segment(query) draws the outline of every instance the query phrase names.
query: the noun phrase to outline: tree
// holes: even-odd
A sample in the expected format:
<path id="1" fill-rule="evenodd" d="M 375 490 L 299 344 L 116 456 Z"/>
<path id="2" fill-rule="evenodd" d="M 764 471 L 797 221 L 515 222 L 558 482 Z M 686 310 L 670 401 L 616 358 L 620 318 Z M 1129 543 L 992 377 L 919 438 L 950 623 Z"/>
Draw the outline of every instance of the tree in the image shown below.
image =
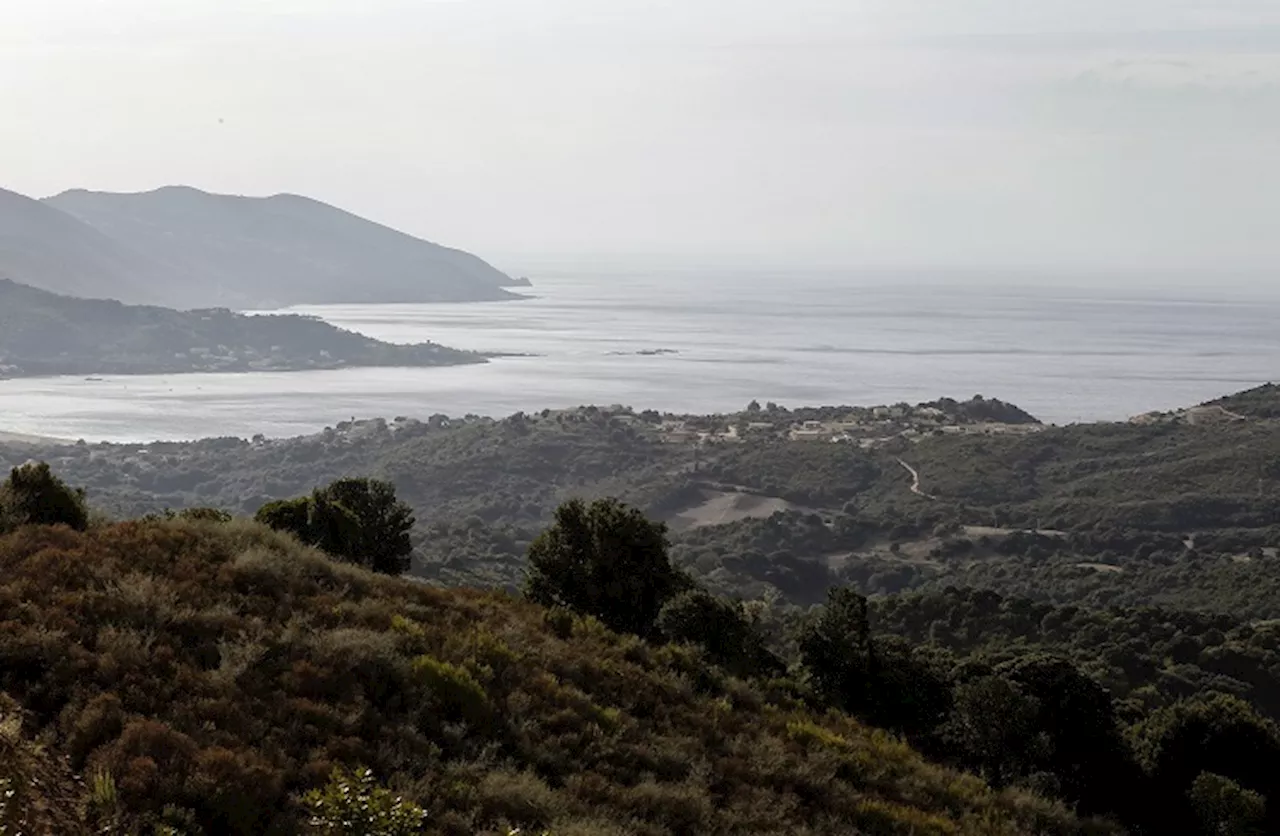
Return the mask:
<path id="1" fill-rule="evenodd" d="M 662 608 L 657 621 L 657 628 L 667 640 L 701 646 L 713 662 L 739 677 L 782 675 L 786 667 L 765 645 L 764 641 L 740 605 L 720 599 L 701 589 L 687 591 L 675 597 Z"/>
<path id="2" fill-rule="evenodd" d="M 315 544 L 311 526 L 312 497 L 301 497 L 294 499 L 273 501 L 262 506 L 255 515 L 255 520 L 275 530 L 290 533 L 305 543 Z"/>
<path id="3" fill-rule="evenodd" d="M 1196 778 L 1189 793 L 1190 800 L 1201 826 L 1201 832 L 1213 836 L 1259 836 L 1266 832 L 1266 800 L 1259 794 L 1243 788 L 1229 779 L 1213 773 L 1203 772 Z"/>
<path id="4" fill-rule="evenodd" d="M 878 642 L 872 637 L 866 598 L 847 587 L 829 591 L 827 604 L 819 615 L 802 628 L 798 643 L 802 663 L 817 692 L 830 704 L 857 715 L 872 724 L 915 737 L 929 734 L 944 720 L 950 707 L 950 680 L 905 641 L 886 639 Z"/>
<path id="5" fill-rule="evenodd" d="M 665 524 L 648 520 L 641 512 L 611 498 L 587 504 L 575 499 L 557 508 L 553 525 L 538 536 L 528 548 L 529 572 L 526 584 L 526 597 L 545 606 L 561 606 L 595 617 L 615 631 L 649 636 L 664 603 L 690 585 L 688 579 L 670 564 Z"/>
<path id="6" fill-rule="evenodd" d="M 385 574 L 401 575 L 409 569 L 412 546 L 409 534 L 415 522 L 411 508 L 396 499 L 394 485 L 379 480 L 350 478 L 339 480 L 307 497 L 268 503 L 257 512 L 254 519 L 277 530 L 291 533 L 304 543 L 314 546 L 332 555 Z"/>
<path id="7" fill-rule="evenodd" d="M 0 487 L 0 531 L 23 525 L 66 525 L 76 530 L 87 530 L 89 518 L 83 489 L 72 489 L 52 472 L 47 462 L 28 464 L 12 469 L 9 477 Z"/>
<path id="8" fill-rule="evenodd" d="M 318 502 L 335 505 L 354 516 L 356 524 L 353 541 L 349 543 L 346 556 L 380 573 L 398 575 L 408 571 L 411 565 L 412 543 L 409 534 L 416 522 L 411 507 L 397 499 L 394 486 L 389 482 L 365 478 L 348 478 L 336 481 L 322 491 Z"/>
<path id="9" fill-rule="evenodd" d="M 1001 788 L 1030 772 L 1044 745 L 1036 727 L 1039 704 L 1035 699 L 1026 695 L 1020 686 L 1002 677 L 987 674 L 957 685 L 954 694 L 954 710 L 942 735 L 958 750 L 965 765 L 981 773 L 993 787 Z"/>
<path id="10" fill-rule="evenodd" d="M 1191 808 L 1199 806 L 1201 815 L 1212 786 L 1203 785 L 1197 793 L 1195 785 L 1204 772 L 1232 782 L 1242 789 L 1266 798 L 1280 798 L 1280 729 L 1271 721 L 1258 715 L 1248 704 L 1236 697 L 1220 694 L 1181 702 L 1154 712 L 1131 731 L 1140 763 L 1152 780 L 1153 791 L 1170 802 L 1162 807 L 1168 826 L 1197 813 Z M 1268 810 L 1268 832 L 1276 832 L 1280 825 L 1280 810 Z M 1219 785 L 1214 793 L 1226 792 Z"/>
<path id="11" fill-rule="evenodd" d="M 853 713 L 863 713 L 870 704 L 871 680 L 876 658 L 868 617 L 867 601 L 863 596 L 848 588 L 838 588 L 829 591 L 827 603 L 820 614 L 803 628 L 798 642 L 802 662 L 817 691 L 831 703 Z"/>
<path id="12" fill-rule="evenodd" d="M 914 741 L 930 738 L 947 718 L 953 704 L 952 683 L 949 672 L 953 662 L 946 654 L 938 654 L 937 649 L 914 646 L 899 636 L 886 636 L 873 639 L 873 663 L 870 673 L 870 691 L 865 712 L 871 724 L 895 731 Z"/>
<path id="13" fill-rule="evenodd" d="M 1065 799 L 1077 804 L 1086 814 L 1115 813 L 1126 815 L 1136 801 L 1135 793 L 1124 790 L 1141 783 L 1141 774 L 1123 737 L 1110 693 L 1068 660 L 1044 654 L 1033 654 L 1000 666 L 996 672 L 1012 681 L 1039 705 L 1036 727 L 1044 736 L 1047 748 L 1039 767 L 1055 776 Z"/>

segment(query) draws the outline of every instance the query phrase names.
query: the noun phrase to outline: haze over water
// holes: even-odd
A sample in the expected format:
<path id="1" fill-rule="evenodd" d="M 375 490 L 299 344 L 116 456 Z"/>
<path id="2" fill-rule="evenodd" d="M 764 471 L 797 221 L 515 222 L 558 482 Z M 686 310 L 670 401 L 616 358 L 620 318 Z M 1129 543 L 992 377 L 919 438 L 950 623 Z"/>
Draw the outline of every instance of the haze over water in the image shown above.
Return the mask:
<path id="1" fill-rule="evenodd" d="M 1047 422 L 1119 420 L 1148 410 L 1178 408 L 1280 377 L 1280 298 L 1236 292 L 1228 301 L 1197 291 L 1093 288 L 935 283 L 902 276 L 688 272 L 538 275 L 533 299 L 514 303 L 331 306 L 297 309 L 381 339 L 402 342 L 429 340 L 464 349 L 539 355 L 498 359 L 487 365 L 428 369 L 359 369 L 316 372 L 31 379 L 0 382 L 3 430 L 85 440 L 142 441 L 204 437 L 307 434 L 350 418 L 477 414 L 494 415 L 595 403 L 684 412 L 733 411 L 755 399 L 789 405 L 876 404 L 981 394 L 1014 402 Z"/>

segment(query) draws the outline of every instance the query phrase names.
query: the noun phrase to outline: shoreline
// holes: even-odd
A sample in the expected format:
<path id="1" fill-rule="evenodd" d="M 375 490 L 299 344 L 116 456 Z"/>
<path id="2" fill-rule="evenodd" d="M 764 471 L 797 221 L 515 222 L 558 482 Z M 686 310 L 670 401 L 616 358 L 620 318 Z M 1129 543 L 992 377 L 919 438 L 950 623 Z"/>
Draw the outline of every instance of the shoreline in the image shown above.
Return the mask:
<path id="1" fill-rule="evenodd" d="M 454 362 L 412 364 L 398 363 L 323 363 L 311 365 L 289 364 L 278 366 L 253 368 L 201 367 L 161 367 L 133 370 L 110 369 L 26 372 L 10 369 L 0 375 L 0 383 L 9 381 L 56 380 L 68 378 L 79 378 L 86 382 L 103 382 L 105 378 L 118 378 L 223 374 L 236 375 L 275 374 L 293 374 L 309 372 L 394 368 L 413 369 L 438 369 L 485 365 L 493 360 L 514 357 L 536 357 L 541 355 L 520 353 L 508 353 L 464 352 L 472 357 Z"/>
<path id="2" fill-rule="evenodd" d="M 13 445 L 48 446 L 69 446 L 77 444 L 75 440 L 30 434 L 4 431 L 0 431 L 0 444 Z"/>

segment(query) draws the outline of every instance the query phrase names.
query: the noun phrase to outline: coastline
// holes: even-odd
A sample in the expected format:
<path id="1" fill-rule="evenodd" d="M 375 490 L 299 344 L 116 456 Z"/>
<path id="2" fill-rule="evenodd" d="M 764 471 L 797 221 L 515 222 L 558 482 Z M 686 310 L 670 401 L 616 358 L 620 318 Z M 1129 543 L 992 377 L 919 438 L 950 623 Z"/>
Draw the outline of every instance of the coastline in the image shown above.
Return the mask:
<path id="1" fill-rule="evenodd" d="M 343 362 L 339 361 L 299 363 L 282 362 L 272 363 L 261 361 L 214 363 L 206 365 L 125 364 L 81 365 L 72 362 L 61 365 L 49 364 L 51 368 L 37 368 L 8 366 L 0 376 L 0 381 L 84 377 L 87 382 L 101 382 L 96 380 L 105 376 L 118 377 L 168 375 L 235 374 L 248 375 L 266 373 L 294 373 L 351 369 L 395 368 L 424 369 L 484 365 L 492 359 L 517 356 L 537 356 L 532 354 L 467 352 L 447 348 L 454 358 L 445 362 L 413 362 L 400 358 L 389 358 L 387 362 Z M 409 350 L 417 346 L 402 346 Z"/>
<path id="2" fill-rule="evenodd" d="M 13 432 L 0 431 L 0 444 L 16 445 L 47 446 L 70 445 L 77 443 L 68 439 Z"/>

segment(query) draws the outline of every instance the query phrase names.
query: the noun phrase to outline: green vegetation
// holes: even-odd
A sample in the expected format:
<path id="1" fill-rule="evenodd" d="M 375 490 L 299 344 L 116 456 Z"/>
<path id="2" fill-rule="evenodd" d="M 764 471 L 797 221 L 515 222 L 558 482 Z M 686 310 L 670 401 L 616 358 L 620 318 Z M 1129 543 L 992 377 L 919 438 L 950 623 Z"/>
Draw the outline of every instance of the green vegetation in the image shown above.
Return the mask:
<path id="1" fill-rule="evenodd" d="M 364 366 L 436 366 L 486 362 L 482 356 L 429 343 L 413 345 L 390 344 L 332 326 L 316 318 L 297 315 L 248 316 L 223 309 L 183 311 L 157 307 L 124 305 L 120 302 L 66 297 L 0 279 L 0 377 L 60 375 L 145 374 L 227 371 L 286 371 Z"/>
<path id="2" fill-rule="evenodd" d="M 741 604 L 714 597 L 702 589 L 689 589 L 675 597 L 663 606 L 656 625 L 660 634 L 669 641 L 699 646 L 712 662 L 736 676 L 766 678 L 783 675 L 786 666 L 768 647 L 764 636 Z"/>
<path id="3" fill-rule="evenodd" d="M 0 486 L 0 533 L 25 525 L 65 525 L 77 530 L 83 530 L 88 527 L 89 517 L 83 490 L 71 488 L 53 474 L 49 465 L 43 462 L 28 464 L 13 468 L 9 476 Z"/>
<path id="4" fill-rule="evenodd" d="M 349 634 L 331 640 L 377 720 L 316 727 L 305 754 L 284 745 L 276 802 L 300 817 L 302 796 L 326 782 L 334 767 L 369 767 L 380 786 L 424 807 L 430 832 L 499 832 L 514 825 L 562 832 L 631 832 L 711 832 L 751 822 L 742 832 L 793 832 L 797 819 L 747 811 L 819 803 L 802 825 L 824 833 L 833 791 L 780 787 L 765 767 L 730 765 L 701 730 L 709 716 L 753 724 L 752 750 L 770 763 L 797 748 L 864 800 L 855 807 L 865 830 L 887 802 L 986 833 L 964 812 L 862 790 L 867 740 L 893 734 L 942 768 L 977 774 L 996 794 L 1032 792 L 1139 833 L 1280 831 L 1280 572 L 1280 422 L 1280 389 L 1266 386 L 1213 404 L 1119 424 L 1040 427 L 993 400 L 863 411 L 754 409 L 737 416 L 672 416 L 593 408 L 510 417 L 347 423 L 305 439 L 0 449 L 5 466 L 45 456 L 98 507 L 121 516 L 157 515 L 143 523 L 91 524 L 71 551 L 99 554 L 110 531 L 196 531 L 214 543 L 268 532 L 220 514 L 253 515 L 353 563 L 381 542 L 412 546 L 410 573 L 432 584 L 415 586 L 330 563 L 288 539 L 220 546 L 219 569 L 196 570 L 170 554 L 172 581 L 203 574 L 214 603 L 182 598 L 182 608 L 229 607 L 247 655 L 277 664 L 327 666 L 271 619 L 294 619 L 297 631 L 385 631 L 397 646 L 395 662 L 353 650 Z M 43 677 L 41 687 L 1 685 L 29 712 L 28 741 L 66 734 L 57 683 L 78 681 L 74 647 L 42 634 L 0 661 Z M 273 604 L 241 601 L 282 581 L 231 567 L 258 565 L 282 547 L 299 571 L 352 573 L 320 592 L 291 591 Z M 411 507 L 390 530 L 315 485 L 343 480 L 371 472 L 383 496 Z M 336 701 L 335 716 L 351 718 L 347 692 L 332 684 L 315 691 L 237 674 L 234 682 L 278 689 L 285 700 Z M 890 435 L 838 443 L 790 440 L 791 427 L 811 421 Z M 676 774 L 682 801 L 660 794 L 674 818 L 652 819 L 632 793 Z M 330 733 L 363 739 L 372 724 L 396 726 L 404 736 L 318 757 Z M 146 822 L 207 815 L 189 791 L 174 791 Z M 547 701 L 529 681 L 550 672 L 560 682 L 581 664 L 573 697 Z M 34 625 L 33 580 L 15 576 L 10 608 Z M 488 780 L 525 787 L 509 805 L 475 798 Z M 625 728 L 663 756 L 599 747 Z M 46 621 L 72 634 L 90 615 L 58 611 Z M 180 722 L 173 727 L 202 746 L 237 747 Z M 771 793 L 761 808 L 725 790 L 726 783 Z M 423 767 L 410 727 L 443 753 Z M 130 788 L 115 762 L 104 763 L 127 811 Z M 341 621 L 338 613 L 377 607 L 377 620 Z M 504 593 L 439 592 L 441 586 L 492 587 Z M 33 537 L 27 516 L 3 543 Z M 344 550 L 360 531 L 394 531 Z M 671 681 L 690 692 L 675 716 Z M 287 721 L 255 701 L 245 714 Z M 894 808 L 888 832 L 917 814 Z M 132 544 L 109 554 L 147 554 Z M 532 603 L 508 597 L 527 588 Z"/>
<path id="5" fill-rule="evenodd" d="M 333 773 L 328 784 L 321 790 L 313 790 L 304 797 L 304 804 L 310 809 L 311 817 L 308 823 L 314 831 L 322 836 L 418 836 L 426 826 L 427 814 L 422 808 L 378 786 L 371 770 L 359 768 L 352 773 L 338 766 Z"/>
<path id="6" fill-rule="evenodd" d="M 731 677 L 693 649 L 614 633 L 593 618 L 540 607 L 502 593 L 437 589 L 340 563 L 256 522 L 158 519 L 95 524 L 82 533 L 63 526 L 26 525 L 0 538 L 0 691 L 11 696 L 22 725 L 7 720 L 0 744 L 23 755 L 0 760 L 0 776 L 16 785 L 4 815 L 62 835 L 96 832 L 213 834 L 410 832 L 423 812 L 421 833 L 465 836 L 522 830 L 563 834 L 827 833 L 998 834 L 1113 832 L 1021 790 L 993 790 L 976 778 L 928 763 L 904 743 L 842 714 L 811 710 L 794 696 L 801 688 L 755 684 Z M 91 776 L 85 787 L 69 775 Z"/>
<path id="7" fill-rule="evenodd" d="M 0 465 L 16 466 L 36 454 L 88 490 L 96 508 L 131 517 L 170 508 L 211 507 L 250 516 L 268 502 L 309 493 L 315 487 L 359 472 L 389 481 L 421 521 L 413 533 L 414 574 L 439 584 L 522 588 L 527 547 L 564 501 L 616 497 L 669 524 L 671 560 L 718 595 L 813 606 L 837 585 L 875 595 L 962 587 L 989 588 L 1006 595 L 1095 608 L 1150 605 L 1268 618 L 1280 617 L 1280 575 L 1270 570 L 1280 545 L 1280 437 L 1272 418 L 1234 418 L 1211 407 L 1134 423 L 1041 428 L 1033 424 L 953 424 L 907 436 L 911 413 L 895 407 L 881 423 L 870 409 L 785 410 L 775 407 L 739 415 L 703 418 L 596 408 L 513 416 L 501 421 L 472 417 L 344 423 L 311 437 L 281 440 L 213 439 L 189 443 L 0 448 Z M 889 435 L 863 445 L 787 441 L 788 421 L 835 420 L 843 415 Z M 705 430 L 754 420 L 780 429 L 717 443 L 672 441 L 667 424 Z M 1224 402 L 1261 414 L 1280 399 L 1274 387 L 1265 387 Z M 920 420 L 966 420 L 1000 402 L 984 398 L 950 407 L 955 416 Z M 925 496 L 914 492 L 905 463 L 918 472 Z M 946 417 L 943 400 L 917 411 Z M 998 414 L 1017 419 L 1016 407 L 1001 405 Z"/>
<path id="8" fill-rule="evenodd" d="M 399 575 L 409 570 L 412 547 L 409 534 L 415 522 L 411 509 L 396 498 L 394 486 L 381 480 L 348 478 L 338 480 L 306 497 L 269 503 L 259 510 L 254 519 L 276 530 L 290 533 L 306 544 L 314 546 L 338 558 L 345 559 L 384 574 Z"/>
<path id="9" fill-rule="evenodd" d="M 636 509 L 625 507 L 615 500 L 600 500 L 588 505 L 576 499 L 558 508 L 553 525 L 534 540 L 529 548 L 529 574 L 526 591 L 529 599 L 546 606 L 564 606 L 598 619 L 612 630 L 644 636 L 650 635 L 665 604 L 689 584 L 671 565 L 667 552 L 665 525 L 649 521 Z"/>

